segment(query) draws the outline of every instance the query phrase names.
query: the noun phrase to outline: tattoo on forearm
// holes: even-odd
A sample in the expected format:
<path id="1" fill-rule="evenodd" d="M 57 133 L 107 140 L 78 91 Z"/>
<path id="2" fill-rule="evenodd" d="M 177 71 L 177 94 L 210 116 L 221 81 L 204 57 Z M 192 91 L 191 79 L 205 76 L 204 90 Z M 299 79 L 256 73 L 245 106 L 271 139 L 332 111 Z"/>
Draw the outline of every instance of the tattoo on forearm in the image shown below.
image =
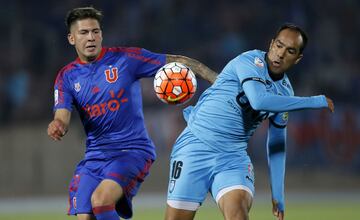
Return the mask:
<path id="1" fill-rule="evenodd" d="M 185 56 L 177 55 L 167 55 L 167 63 L 174 62 L 179 62 L 184 64 L 190 68 L 196 75 L 213 84 L 218 74 L 205 65 L 200 62 L 196 60 Z"/>

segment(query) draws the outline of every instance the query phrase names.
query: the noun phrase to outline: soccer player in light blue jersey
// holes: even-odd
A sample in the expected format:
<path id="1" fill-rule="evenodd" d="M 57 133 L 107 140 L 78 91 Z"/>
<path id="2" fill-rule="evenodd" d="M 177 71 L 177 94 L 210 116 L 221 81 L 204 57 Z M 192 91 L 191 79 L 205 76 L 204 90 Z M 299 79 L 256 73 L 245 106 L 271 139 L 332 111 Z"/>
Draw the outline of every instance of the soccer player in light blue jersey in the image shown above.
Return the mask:
<path id="1" fill-rule="evenodd" d="M 307 41 L 307 37 L 303 30 L 294 25 L 288 24 L 281 27 L 270 44 L 269 51 L 252 50 L 241 54 L 229 62 L 217 78 L 214 84 L 203 93 L 195 106 L 184 109 L 184 116 L 188 125 L 177 139 L 171 154 L 170 169 L 166 215 L 165 220 L 189 220 L 194 218 L 197 210 L 204 200 L 209 192 L 218 205 L 223 215 L 225 220 L 244 220 L 249 218 L 248 214 L 251 207 L 254 194 L 254 177 L 252 163 L 246 151 L 249 139 L 262 121 L 269 119 L 268 133 L 266 146 L 272 193 L 273 213 L 279 220 L 284 220 L 284 184 L 285 170 L 286 128 L 288 120 L 288 112 L 303 109 L 313 109 L 328 108 L 333 113 L 334 107 L 332 100 L 322 95 L 307 97 L 295 96 L 286 72 L 301 60 Z"/>
<path id="2" fill-rule="evenodd" d="M 111 48 L 102 47 L 102 34 L 100 23 L 102 16 L 101 12 L 91 7 L 72 9 L 67 15 L 66 22 L 69 29 L 68 42 L 75 47 L 78 57 L 77 59 L 64 67 L 58 74 L 55 82 L 54 95 L 54 119 L 48 126 L 48 135 L 55 140 L 61 140 L 68 130 L 73 106 L 79 113 L 87 136 L 85 157 L 77 166 L 69 188 L 69 215 L 77 215 L 78 220 L 88 220 L 92 219 L 105 220 L 118 220 L 119 216 L 127 219 L 132 217 L 132 200 L 148 173 L 151 165 L 156 157 L 154 144 L 149 137 L 145 128 L 142 107 L 141 89 L 139 79 L 146 77 L 153 77 L 158 69 L 166 63 L 173 62 L 180 62 L 190 67 L 194 72 L 210 82 L 214 81 L 217 74 L 201 63 L 193 59 L 179 55 L 159 54 L 139 48 L 111 47 Z"/>

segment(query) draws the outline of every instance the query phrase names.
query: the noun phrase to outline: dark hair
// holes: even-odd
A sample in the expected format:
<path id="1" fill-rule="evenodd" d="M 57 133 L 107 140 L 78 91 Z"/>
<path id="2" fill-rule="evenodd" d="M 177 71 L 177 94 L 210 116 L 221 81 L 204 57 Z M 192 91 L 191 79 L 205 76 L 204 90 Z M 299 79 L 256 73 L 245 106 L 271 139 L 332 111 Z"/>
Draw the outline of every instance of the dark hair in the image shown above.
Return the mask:
<path id="1" fill-rule="evenodd" d="M 277 31 L 275 35 L 274 39 L 276 39 L 282 30 L 289 29 L 293 31 L 299 32 L 302 38 L 302 44 L 300 48 L 300 54 L 302 54 L 307 44 L 308 39 L 307 35 L 303 29 L 296 25 L 291 23 L 286 23 L 280 27 Z"/>
<path id="2" fill-rule="evenodd" d="M 89 18 L 94 19 L 96 19 L 99 23 L 100 25 L 103 16 L 101 11 L 98 10 L 90 6 L 91 7 L 85 7 L 75 8 L 69 11 L 67 14 L 65 21 L 67 27 L 69 32 L 70 32 L 71 25 L 75 22 L 75 21 Z"/>

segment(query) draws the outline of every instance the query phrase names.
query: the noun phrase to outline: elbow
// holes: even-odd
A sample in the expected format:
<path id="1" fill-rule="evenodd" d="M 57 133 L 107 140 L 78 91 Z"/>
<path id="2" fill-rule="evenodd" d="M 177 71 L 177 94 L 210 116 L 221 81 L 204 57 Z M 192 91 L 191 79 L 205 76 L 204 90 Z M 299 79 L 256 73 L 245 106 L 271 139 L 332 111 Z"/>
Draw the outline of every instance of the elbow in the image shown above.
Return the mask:
<path id="1" fill-rule="evenodd" d="M 256 100 L 250 101 L 250 103 L 251 107 L 255 110 L 258 111 L 263 110 L 263 103 L 261 99 L 259 98 L 254 99 Z"/>

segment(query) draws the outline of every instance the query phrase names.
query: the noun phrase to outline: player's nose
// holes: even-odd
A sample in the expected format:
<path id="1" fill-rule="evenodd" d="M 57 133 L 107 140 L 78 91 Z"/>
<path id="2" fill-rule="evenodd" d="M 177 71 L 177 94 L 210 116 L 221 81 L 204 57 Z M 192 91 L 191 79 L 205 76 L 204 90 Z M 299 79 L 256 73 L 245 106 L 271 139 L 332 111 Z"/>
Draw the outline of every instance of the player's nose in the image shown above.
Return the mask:
<path id="1" fill-rule="evenodd" d="M 283 49 L 279 49 L 277 54 L 280 59 L 283 59 L 285 55 L 286 50 L 282 48 Z"/>
<path id="2" fill-rule="evenodd" d="M 93 39 L 94 41 L 95 37 L 94 33 L 90 32 L 89 31 L 87 38 L 92 41 Z"/>

